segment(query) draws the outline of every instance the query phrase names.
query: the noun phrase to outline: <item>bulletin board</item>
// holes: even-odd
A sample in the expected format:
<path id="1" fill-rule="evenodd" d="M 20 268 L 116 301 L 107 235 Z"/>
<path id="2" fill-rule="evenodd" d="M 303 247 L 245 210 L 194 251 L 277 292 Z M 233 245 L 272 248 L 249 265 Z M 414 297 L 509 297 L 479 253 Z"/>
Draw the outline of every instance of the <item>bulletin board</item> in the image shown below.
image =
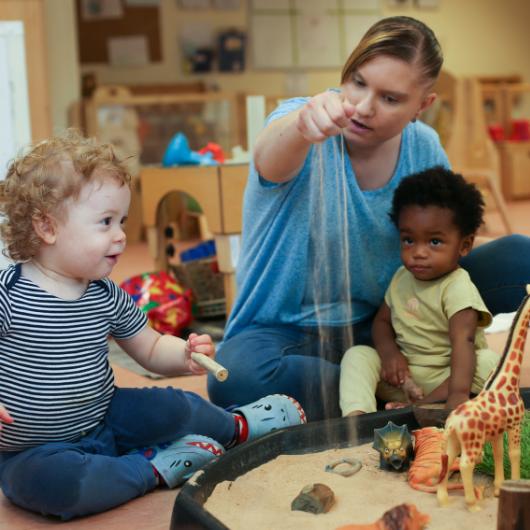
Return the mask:
<path id="1" fill-rule="evenodd" d="M 340 68 L 367 29 L 381 17 L 380 0 L 250 0 L 250 29 L 253 67 L 257 69 L 330 68 Z"/>
<path id="2" fill-rule="evenodd" d="M 158 62 L 162 60 L 160 29 L 160 11 L 158 2 L 120 2 L 120 15 L 106 18 L 87 18 L 84 14 L 82 0 L 76 0 L 78 39 L 80 63 L 109 63 L 109 40 L 124 37 L 145 37 L 147 44 L 147 62 Z"/>

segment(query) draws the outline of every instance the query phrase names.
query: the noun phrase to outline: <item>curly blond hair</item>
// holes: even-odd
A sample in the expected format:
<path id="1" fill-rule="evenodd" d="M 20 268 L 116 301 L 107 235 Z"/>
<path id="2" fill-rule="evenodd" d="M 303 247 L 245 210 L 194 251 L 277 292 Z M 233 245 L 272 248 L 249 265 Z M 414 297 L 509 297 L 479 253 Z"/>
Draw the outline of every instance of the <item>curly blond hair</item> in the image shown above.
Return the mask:
<path id="1" fill-rule="evenodd" d="M 34 220 L 52 215 L 58 217 L 62 215 L 62 204 L 69 198 L 77 199 L 84 185 L 94 180 L 102 180 L 109 177 L 116 179 L 119 184 L 130 186 L 131 178 L 122 160 L 117 158 L 111 145 L 99 143 L 93 139 L 84 138 L 76 130 L 68 130 L 64 134 L 31 145 L 9 164 L 6 179 L 0 183 L 0 215 L 2 219 L 0 226 L 0 234 L 5 246 L 3 254 L 17 262 L 27 261 L 36 255 L 41 242 L 33 227 Z"/>

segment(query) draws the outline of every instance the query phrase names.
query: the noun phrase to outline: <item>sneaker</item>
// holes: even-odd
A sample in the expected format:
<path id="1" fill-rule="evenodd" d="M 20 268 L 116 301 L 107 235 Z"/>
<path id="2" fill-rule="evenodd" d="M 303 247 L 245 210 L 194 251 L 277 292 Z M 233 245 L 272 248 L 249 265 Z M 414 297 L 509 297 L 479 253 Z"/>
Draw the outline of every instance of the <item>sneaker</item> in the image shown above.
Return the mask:
<path id="1" fill-rule="evenodd" d="M 247 441 L 253 440 L 270 432 L 279 429 L 291 426 L 303 424 L 307 422 L 304 410 L 298 401 L 288 396 L 279 394 L 274 394 L 265 397 L 253 403 L 235 408 L 231 412 L 240 414 L 244 416 L 248 425 L 248 434 Z"/>
<path id="2" fill-rule="evenodd" d="M 187 435 L 175 441 L 132 451 L 128 454 L 141 454 L 147 458 L 165 482 L 170 489 L 180 485 L 192 476 L 195 472 L 203 467 L 208 463 L 223 454 L 225 450 L 223 446 L 211 438 L 200 435 Z"/>

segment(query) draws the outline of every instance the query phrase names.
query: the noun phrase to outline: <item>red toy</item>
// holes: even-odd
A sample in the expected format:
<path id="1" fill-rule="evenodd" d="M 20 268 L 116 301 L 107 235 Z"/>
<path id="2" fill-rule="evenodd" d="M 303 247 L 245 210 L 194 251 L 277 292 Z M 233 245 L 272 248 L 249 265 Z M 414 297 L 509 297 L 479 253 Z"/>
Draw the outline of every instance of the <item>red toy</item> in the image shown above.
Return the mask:
<path id="1" fill-rule="evenodd" d="M 211 153 L 214 160 L 219 163 L 224 163 L 225 159 L 224 153 L 221 147 L 217 144 L 212 142 L 208 142 L 205 147 L 201 148 L 198 153 L 203 155 L 207 153 Z"/>
<path id="2" fill-rule="evenodd" d="M 192 318 L 191 307 L 192 294 L 190 289 L 185 289 L 172 277 L 164 271 L 147 273 L 132 277 L 120 285 L 133 299 L 138 307 L 146 313 L 150 325 L 156 330 L 163 334 L 170 334 L 178 336 L 181 332 L 190 322 Z"/>

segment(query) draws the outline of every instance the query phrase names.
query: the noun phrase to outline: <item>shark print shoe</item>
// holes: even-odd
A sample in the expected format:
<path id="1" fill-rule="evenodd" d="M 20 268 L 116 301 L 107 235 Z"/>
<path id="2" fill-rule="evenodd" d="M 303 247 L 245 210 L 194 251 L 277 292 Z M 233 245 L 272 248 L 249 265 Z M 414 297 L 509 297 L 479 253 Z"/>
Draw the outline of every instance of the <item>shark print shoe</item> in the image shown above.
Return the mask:
<path id="1" fill-rule="evenodd" d="M 239 406 L 231 410 L 232 413 L 239 414 L 245 417 L 248 427 L 248 434 L 247 441 L 253 440 L 270 432 L 279 429 L 291 426 L 303 424 L 307 422 L 304 410 L 298 401 L 288 396 L 280 394 L 272 394 L 257 401 L 244 406 Z"/>
<path id="2" fill-rule="evenodd" d="M 225 452 L 224 447 L 213 439 L 205 436 L 192 434 L 183 437 L 175 441 L 135 450 L 130 453 L 141 454 L 149 460 L 169 488 L 177 487 L 187 480 L 197 471 L 213 460 L 217 458 Z"/>

